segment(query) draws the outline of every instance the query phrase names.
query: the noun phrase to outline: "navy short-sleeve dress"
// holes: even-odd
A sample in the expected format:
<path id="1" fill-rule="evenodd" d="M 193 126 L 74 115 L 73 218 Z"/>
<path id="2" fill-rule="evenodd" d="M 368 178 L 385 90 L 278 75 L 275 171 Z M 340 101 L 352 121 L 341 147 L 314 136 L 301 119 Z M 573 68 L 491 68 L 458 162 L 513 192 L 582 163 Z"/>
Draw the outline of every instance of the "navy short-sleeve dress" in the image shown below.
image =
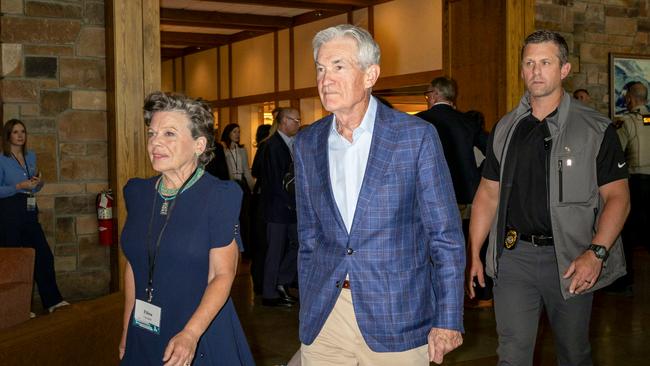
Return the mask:
<path id="1" fill-rule="evenodd" d="M 163 200 L 156 191 L 157 177 L 146 179 L 131 179 L 123 189 L 128 214 L 121 238 L 123 250 L 133 270 L 135 282 L 136 299 L 146 300 L 146 290 L 148 279 L 148 245 L 154 246 L 160 232 L 168 218 L 167 225 L 161 238 L 155 266 L 153 304 L 161 308 L 160 335 L 156 334 L 133 325 L 133 313 L 128 330 L 125 353 L 121 365 L 161 365 L 164 351 L 170 339 L 182 330 L 199 305 L 207 285 L 210 249 L 228 245 L 237 235 L 238 216 L 242 194 L 241 189 L 233 182 L 220 180 L 205 173 L 197 182 L 178 196 L 170 215 L 160 215 Z M 192 365 L 255 365 L 252 356 L 233 304 L 229 298 L 199 341 Z"/>

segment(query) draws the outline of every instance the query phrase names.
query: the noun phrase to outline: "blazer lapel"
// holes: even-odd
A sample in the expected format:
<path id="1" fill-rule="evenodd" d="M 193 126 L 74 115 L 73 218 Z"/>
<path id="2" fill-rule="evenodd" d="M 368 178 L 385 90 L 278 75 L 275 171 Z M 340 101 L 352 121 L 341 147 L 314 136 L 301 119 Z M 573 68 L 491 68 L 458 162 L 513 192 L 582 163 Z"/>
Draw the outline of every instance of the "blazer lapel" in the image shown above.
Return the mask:
<path id="1" fill-rule="evenodd" d="M 397 143 L 397 132 L 392 127 L 387 115 L 387 108 L 378 102 L 376 117 L 368 160 L 361 189 L 359 195 L 350 234 L 354 232 L 365 212 L 377 187 L 382 186 L 382 178 L 386 170 L 392 159 L 392 155 Z"/>
<path id="2" fill-rule="evenodd" d="M 348 235 L 347 230 L 335 200 L 333 193 L 329 170 L 329 159 L 328 142 L 330 131 L 333 121 L 333 115 L 330 115 L 318 133 L 316 144 L 317 144 L 316 150 L 317 152 L 315 161 L 316 165 L 317 174 L 320 179 L 325 197 L 330 206 L 336 222 L 342 232 Z"/>

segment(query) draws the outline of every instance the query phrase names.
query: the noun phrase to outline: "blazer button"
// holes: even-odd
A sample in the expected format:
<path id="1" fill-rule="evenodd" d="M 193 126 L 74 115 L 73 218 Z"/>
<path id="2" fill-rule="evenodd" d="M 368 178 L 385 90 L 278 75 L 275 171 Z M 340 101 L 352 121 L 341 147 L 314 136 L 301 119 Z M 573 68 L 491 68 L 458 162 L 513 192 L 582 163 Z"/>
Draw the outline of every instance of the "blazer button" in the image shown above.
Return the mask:
<path id="1" fill-rule="evenodd" d="M 351 255 L 355 252 L 354 251 L 352 248 L 347 248 L 347 255 Z"/>

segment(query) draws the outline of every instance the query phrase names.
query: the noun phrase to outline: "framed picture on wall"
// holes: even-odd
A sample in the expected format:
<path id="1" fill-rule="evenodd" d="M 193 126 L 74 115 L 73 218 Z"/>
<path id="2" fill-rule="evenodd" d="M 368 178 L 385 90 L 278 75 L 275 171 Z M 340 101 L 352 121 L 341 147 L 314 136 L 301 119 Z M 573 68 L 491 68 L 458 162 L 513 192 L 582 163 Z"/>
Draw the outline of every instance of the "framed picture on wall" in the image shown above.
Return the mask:
<path id="1" fill-rule="evenodd" d="M 624 54 L 610 53 L 610 117 L 613 121 L 627 110 L 625 96 L 630 84 L 638 81 L 644 83 L 647 88 L 650 89 L 650 55 Z"/>

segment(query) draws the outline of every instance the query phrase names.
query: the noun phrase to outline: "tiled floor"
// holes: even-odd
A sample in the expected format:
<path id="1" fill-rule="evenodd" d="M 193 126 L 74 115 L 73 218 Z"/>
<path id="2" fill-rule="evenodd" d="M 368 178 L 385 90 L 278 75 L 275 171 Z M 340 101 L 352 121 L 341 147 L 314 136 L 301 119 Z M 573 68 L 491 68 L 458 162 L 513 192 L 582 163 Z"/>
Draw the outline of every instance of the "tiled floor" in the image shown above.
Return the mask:
<path id="1" fill-rule="evenodd" d="M 650 292 L 650 256 L 644 249 L 636 251 L 636 277 L 633 297 L 596 293 L 591 328 L 594 365 L 604 366 L 613 365 L 650 365 Z M 270 308 L 261 306 L 259 297 L 253 297 L 247 263 L 243 262 L 233 288 L 233 297 L 256 360 L 259 366 L 268 366 L 286 363 L 299 347 L 298 332 L 298 308 Z M 466 332 L 463 346 L 446 357 L 444 365 L 482 366 L 496 364 L 496 343 L 495 322 L 492 309 L 467 309 L 465 313 L 465 324 Z M 552 335 L 548 326 L 543 322 L 540 328 L 535 365 L 556 365 L 554 354 Z"/>

